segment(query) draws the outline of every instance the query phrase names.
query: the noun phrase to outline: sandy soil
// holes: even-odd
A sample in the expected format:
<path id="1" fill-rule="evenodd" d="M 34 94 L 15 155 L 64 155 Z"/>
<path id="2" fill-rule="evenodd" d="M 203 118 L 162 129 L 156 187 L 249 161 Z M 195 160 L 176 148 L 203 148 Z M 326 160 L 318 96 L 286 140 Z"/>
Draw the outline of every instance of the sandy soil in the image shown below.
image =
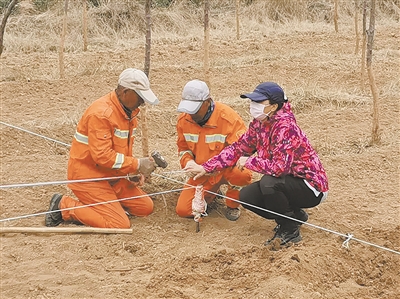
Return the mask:
<path id="1" fill-rule="evenodd" d="M 172 192 L 163 196 L 154 196 L 155 210 L 149 217 L 131 219 L 133 235 L 67 234 L 1 234 L 1 298 L 357 298 L 400 298 L 400 255 L 352 240 L 348 249 L 342 246 L 344 237 L 308 225 L 302 228 L 303 241 L 287 248 L 265 247 L 262 243 L 271 236 L 274 224 L 244 210 L 238 222 L 229 222 L 214 209 L 203 221 L 200 232 L 196 233 L 194 220 L 178 218 L 174 210 L 178 194 Z M 363 93 L 360 86 L 360 54 L 355 55 L 351 31 L 335 34 L 332 28 L 289 34 L 261 35 L 256 33 L 238 41 L 228 37 L 224 40 L 212 39 L 211 56 L 211 91 L 214 99 L 230 104 L 249 123 L 248 103 L 238 98 L 239 93 L 250 91 L 261 81 L 276 81 L 282 85 L 293 104 L 298 121 L 318 151 L 329 176 L 330 192 L 328 200 L 317 208 L 309 209 L 309 223 L 343 234 L 352 233 L 356 238 L 400 252 L 399 215 L 399 28 L 381 26 L 377 32 L 373 65 L 380 98 L 380 124 L 382 140 L 380 145 L 369 146 L 372 123 L 372 98 L 367 84 Z M 80 116 L 92 101 L 115 88 L 119 73 L 126 67 L 142 67 L 144 59 L 143 45 L 127 51 L 89 51 L 85 53 L 66 53 L 66 80 L 57 79 L 57 53 L 16 53 L 4 52 L 1 58 L 1 121 L 17 126 L 69 144 Z M 188 41 L 154 42 L 150 77 L 153 89 L 161 100 L 160 106 L 147 108 L 151 150 L 158 149 L 170 163 L 167 171 L 178 170 L 175 126 L 177 106 L 182 88 L 187 81 L 196 78 L 203 79 L 201 39 Z M 65 180 L 68 152 L 65 146 L 1 125 L 1 185 Z M 46 211 L 51 195 L 56 192 L 69 193 L 64 184 L 21 188 L 0 189 L 0 217 L 2 226 L 44 227 L 44 216 L 19 217 Z M 144 189 L 150 193 L 180 188 L 182 184 L 156 176 Z M 135 154 L 141 156 L 141 138 L 137 138 Z M 184 176 L 173 176 L 173 180 L 184 181 Z"/>

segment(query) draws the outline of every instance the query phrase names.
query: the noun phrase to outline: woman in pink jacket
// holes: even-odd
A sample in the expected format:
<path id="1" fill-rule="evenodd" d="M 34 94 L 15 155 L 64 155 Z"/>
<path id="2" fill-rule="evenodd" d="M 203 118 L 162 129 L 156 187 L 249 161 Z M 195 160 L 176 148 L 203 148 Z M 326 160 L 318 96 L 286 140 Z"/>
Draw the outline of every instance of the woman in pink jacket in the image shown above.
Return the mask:
<path id="1" fill-rule="evenodd" d="M 195 179 L 200 177 L 207 173 L 218 171 L 236 164 L 241 168 L 246 168 L 264 175 L 261 179 L 241 189 L 239 199 L 245 208 L 267 219 L 274 219 L 278 225 L 274 228 L 274 236 L 265 242 L 266 246 L 273 240 L 279 238 L 282 246 L 290 242 L 297 242 L 301 241 L 300 225 L 308 220 L 308 214 L 302 209 L 314 207 L 321 203 L 327 197 L 328 185 L 326 173 L 317 154 L 304 133 L 297 124 L 289 103 L 281 87 L 274 82 L 265 82 L 258 85 L 254 92 L 241 95 L 241 98 L 250 98 L 250 113 L 254 118 L 245 134 L 236 142 L 227 147 L 218 155 L 213 157 L 203 164 L 185 170 L 197 173 Z"/>

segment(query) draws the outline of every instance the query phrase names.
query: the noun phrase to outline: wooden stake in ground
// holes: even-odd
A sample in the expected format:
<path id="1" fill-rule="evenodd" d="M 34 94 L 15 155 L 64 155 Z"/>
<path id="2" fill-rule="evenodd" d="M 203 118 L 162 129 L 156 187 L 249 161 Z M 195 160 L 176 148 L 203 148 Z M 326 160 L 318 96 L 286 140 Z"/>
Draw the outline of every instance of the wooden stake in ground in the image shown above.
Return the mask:
<path id="1" fill-rule="evenodd" d="M 236 0 L 236 8 L 235 12 L 236 18 L 236 37 L 238 41 L 240 38 L 240 27 L 239 22 L 240 6 L 240 0 Z"/>
<path id="2" fill-rule="evenodd" d="M 367 47 L 367 56 L 366 61 L 367 69 L 370 85 L 371 90 L 373 98 L 373 113 L 372 134 L 372 144 L 376 144 L 380 142 L 379 121 L 379 104 L 378 93 L 376 84 L 372 68 L 372 60 L 373 42 L 375 27 L 375 4 L 376 0 L 371 0 L 370 19 L 369 28 L 367 31 L 368 40 Z"/>
<path id="3" fill-rule="evenodd" d="M 358 21 L 359 13 L 358 15 L 359 5 L 358 0 L 355 0 L 355 13 L 354 17 L 355 27 L 355 34 L 356 38 L 355 49 L 355 54 L 357 54 L 359 50 L 359 42 L 360 38 L 359 36 Z"/>
<path id="4" fill-rule="evenodd" d="M 205 81 L 209 87 L 210 88 L 209 59 L 209 46 L 210 48 L 209 41 L 210 37 L 209 18 L 209 11 L 210 9 L 209 0 L 205 0 L 204 3 L 204 65 Z"/>
<path id="5" fill-rule="evenodd" d="M 365 60 L 366 50 L 366 19 L 367 3 L 366 5 L 367 0 L 364 0 L 363 3 L 363 25 L 362 42 L 362 46 L 361 65 L 361 89 L 364 93 L 365 89 L 365 86 L 364 88 L 365 82 L 365 64 L 366 58 Z"/>
<path id="6" fill-rule="evenodd" d="M 83 51 L 87 51 L 88 42 L 87 39 L 87 29 L 88 25 L 87 18 L 87 0 L 82 0 L 82 5 L 83 9 L 82 16 L 82 26 L 83 44 Z"/>
<path id="7" fill-rule="evenodd" d="M 132 234 L 134 229 L 127 229 L 105 228 L 99 228 L 80 226 L 78 227 L 0 227 L 0 234 L 11 233 L 30 233 L 34 234 L 51 233 L 64 233 L 75 234 L 73 233 L 82 234 Z"/>
<path id="8" fill-rule="evenodd" d="M 146 0 L 145 7 L 146 32 L 145 54 L 144 73 L 149 77 L 150 68 L 151 46 L 151 4 L 152 0 Z M 149 155 L 148 135 L 147 118 L 147 110 L 145 105 L 141 109 L 141 114 L 140 116 L 142 132 L 142 149 L 143 157 L 148 157 Z"/>
<path id="9" fill-rule="evenodd" d="M 338 0 L 334 0 L 334 20 L 335 32 L 338 33 Z"/>
<path id="10" fill-rule="evenodd" d="M 4 13 L 2 21 L 0 27 L 0 56 L 1 56 L 3 49 L 3 38 L 5 30 L 5 28 L 8 18 L 10 15 L 13 9 L 18 2 L 18 0 L 12 0 L 9 4 L 5 12 Z"/>
<path id="11" fill-rule="evenodd" d="M 64 47 L 65 39 L 67 24 L 67 18 L 68 4 L 68 0 L 65 0 L 64 7 L 63 26 L 60 40 L 59 53 L 59 61 L 60 77 L 61 79 L 65 78 L 64 59 Z"/>

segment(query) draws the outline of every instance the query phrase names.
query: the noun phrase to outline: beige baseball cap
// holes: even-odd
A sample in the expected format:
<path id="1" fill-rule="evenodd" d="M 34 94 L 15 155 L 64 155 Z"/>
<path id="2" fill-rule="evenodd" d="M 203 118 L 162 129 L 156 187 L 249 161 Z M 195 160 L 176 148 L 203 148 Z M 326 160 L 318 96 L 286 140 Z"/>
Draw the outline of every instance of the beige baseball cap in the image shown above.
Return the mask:
<path id="1" fill-rule="evenodd" d="M 118 84 L 124 87 L 135 91 L 145 102 L 150 104 L 155 105 L 159 103 L 159 101 L 155 94 L 154 94 L 150 88 L 150 83 L 148 78 L 144 72 L 138 69 L 132 68 L 127 68 L 121 73 L 119 77 Z"/>

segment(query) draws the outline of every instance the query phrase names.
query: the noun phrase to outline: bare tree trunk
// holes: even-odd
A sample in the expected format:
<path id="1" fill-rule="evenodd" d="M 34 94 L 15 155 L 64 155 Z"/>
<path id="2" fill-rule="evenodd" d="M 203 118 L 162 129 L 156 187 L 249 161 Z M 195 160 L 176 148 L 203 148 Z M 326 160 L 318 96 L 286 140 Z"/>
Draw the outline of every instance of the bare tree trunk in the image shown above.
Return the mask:
<path id="1" fill-rule="evenodd" d="M 0 27 L 0 57 L 1 55 L 4 47 L 3 44 L 3 38 L 5 30 L 5 28 L 8 18 L 12 12 L 13 9 L 18 2 L 18 0 L 12 0 L 9 4 L 3 16 L 3 18 Z"/>
<path id="2" fill-rule="evenodd" d="M 358 9 L 359 11 L 359 5 L 358 0 L 355 0 L 355 16 L 354 14 L 355 30 L 356 40 L 355 49 L 355 53 L 356 55 L 359 51 L 359 42 L 360 38 L 359 35 L 358 20 L 359 16 Z"/>
<path id="3" fill-rule="evenodd" d="M 87 17 L 87 0 L 82 0 L 83 12 L 82 21 L 82 25 L 83 43 L 83 51 L 87 51 L 88 42 L 87 37 L 87 30 L 88 26 Z"/>
<path id="4" fill-rule="evenodd" d="M 59 53 L 59 61 L 60 77 L 61 79 L 65 78 L 64 59 L 64 46 L 66 33 L 67 25 L 67 18 L 68 4 L 68 0 L 65 0 L 64 11 L 63 22 L 63 26 L 60 40 Z"/>
<path id="5" fill-rule="evenodd" d="M 334 20 L 335 32 L 338 33 L 338 0 L 334 0 Z"/>
<path id="6" fill-rule="evenodd" d="M 375 27 L 375 0 L 371 0 L 370 19 L 369 29 L 367 31 L 368 40 L 367 49 L 367 57 L 366 61 L 371 90 L 373 98 L 373 113 L 372 136 L 372 144 L 376 144 L 380 142 L 379 123 L 379 103 L 377 87 L 376 85 L 372 68 L 372 57 L 373 43 Z"/>
<path id="7" fill-rule="evenodd" d="M 149 77 L 150 67 L 151 45 L 151 4 L 152 0 L 146 0 L 145 7 L 146 32 L 145 56 L 144 70 L 145 74 Z M 142 138 L 142 149 L 143 157 L 149 157 L 148 129 L 147 124 L 147 111 L 146 106 L 141 108 L 141 115 L 140 120 L 141 118 Z"/>
<path id="8" fill-rule="evenodd" d="M 209 66 L 209 46 L 210 48 L 209 41 L 210 36 L 209 17 L 209 13 L 210 9 L 209 0 L 205 0 L 204 3 L 204 64 L 205 80 L 209 87 L 210 89 L 210 76 L 209 71 L 210 73 Z"/>
<path id="9" fill-rule="evenodd" d="M 366 21 L 367 15 L 366 17 L 367 10 L 367 6 L 366 1 L 368 0 L 364 0 L 363 3 L 363 25 L 362 44 L 362 48 L 361 67 L 361 89 L 364 93 L 365 89 L 365 65 L 366 57 L 365 59 L 366 51 Z"/>
<path id="10" fill-rule="evenodd" d="M 240 0 L 236 0 L 236 11 L 235 9 L 236 15 L 236 37 L 238 41 L 240 38 L 240 27 L 239 23 L 240 7 Z"/>

